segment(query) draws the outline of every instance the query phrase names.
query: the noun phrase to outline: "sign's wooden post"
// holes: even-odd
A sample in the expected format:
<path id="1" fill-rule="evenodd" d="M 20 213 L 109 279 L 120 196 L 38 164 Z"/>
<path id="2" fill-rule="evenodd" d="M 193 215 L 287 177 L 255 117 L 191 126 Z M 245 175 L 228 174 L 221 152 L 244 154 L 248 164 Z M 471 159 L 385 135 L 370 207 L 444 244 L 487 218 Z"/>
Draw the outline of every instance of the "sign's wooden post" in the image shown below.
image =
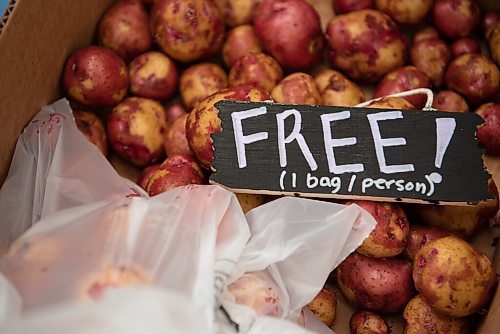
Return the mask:
<path id="1" fill-rule="evenodd" d="M 475 135 L 476 128 L 482 122 L 481 118 L 473 113 L 450 113 L 410 110 L 391 110 L 345 107 L 335 107 L 225 101 L 216 103 L 222 123 L 222 131 L 213 135 L 214 147 L 213 173 L 209 182 L 225 186 L 239 192 L 341 198 L 453 204 L 460 205 L 476 203 L 494 197 L 488 192 L 487 181 L 490 177 L 483 165 L 483 151 L 478 145 Z"/>

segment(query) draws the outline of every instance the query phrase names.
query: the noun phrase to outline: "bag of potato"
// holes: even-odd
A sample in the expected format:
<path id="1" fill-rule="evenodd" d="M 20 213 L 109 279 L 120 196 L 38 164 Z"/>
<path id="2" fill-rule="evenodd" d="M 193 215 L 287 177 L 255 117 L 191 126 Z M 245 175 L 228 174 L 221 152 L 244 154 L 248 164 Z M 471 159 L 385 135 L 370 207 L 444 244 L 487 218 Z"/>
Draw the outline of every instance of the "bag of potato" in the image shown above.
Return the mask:
<path id="1" fill-rule="evenodd" d="M 197 320 L 208 329 L 212 328 L 216 276 L 223 283 L 249 239 L 249 230 L 245 218 L 234 194 L 217 186 L 191 186 L 176 189 L 148 199 L 138 198 L 103 201 L 61 211 L 37 223 L 12 245 L 0 264 L 0 270 L 12 283 L 22 298 L 23 312 L 40 310 L 55 304 L 69 303 L 84 304 L 95 302 L 103 298 L 109 289 L 121 287 L 148 286 L 174 292 L 184 297 L 195 306 L 198 313 Z"/>
<path id="2" fill-rule="evenodd" d="M 273 317 L 287 319 L 320 333 L 331 333 L 330 329 L 304 308 L 318 293 L 323 287 L 331 271 L 362 243 L 376 225 L 372 216 L 356 205 L 343 205 L 298 198 L 284 197 L 251 210 L 246 216 L 250 228 L 251 236 L 232 272 L 222 296 L 222 304 L 232 320 L 237 324 L 241 332 L 255 332 L 253 328 L 261 317 Z"/>
<path id="3" fill-rule="evenodd" d="M 88 141 L 76 126 L 68 100 L 62 99 L 42 109 L 28 125 L 18 139 L 8 175 L 0 191 L 0 212 L 3 218 L 0 224 L 0 254 L 4 252 L 8 246 L 37 221 L 59 210 L 106 199 L 121 198 L 128 196 L 147 196 L 141 188 L 129 180 L 121 177 L 102 154 L 97 147 Z"/>

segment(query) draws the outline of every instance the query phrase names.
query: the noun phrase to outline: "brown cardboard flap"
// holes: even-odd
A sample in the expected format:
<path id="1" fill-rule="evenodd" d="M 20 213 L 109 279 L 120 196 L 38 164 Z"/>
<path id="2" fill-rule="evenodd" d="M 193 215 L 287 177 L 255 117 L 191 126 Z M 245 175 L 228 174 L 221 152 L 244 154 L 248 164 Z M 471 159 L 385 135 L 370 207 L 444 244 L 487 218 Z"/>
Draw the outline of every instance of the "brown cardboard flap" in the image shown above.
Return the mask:
<path id="1" fill-rule="evenodd" d="M 0 37 L 0 112 L 2 141 L 0 139 L 0 184 L 3 183 L 10 164 L 11 158 L 17 138 L 28 121 L 39 111 L 42 106 L 49 104 L 61 96 L 59 83 L 61 70 L 68 55 L 75 50 L 91 43 L 97 23 L 105 10 L 114 0 L 88 1 L 78 1 L 56 0 L 49 1 L 35 0 L 17 2 Z"/>

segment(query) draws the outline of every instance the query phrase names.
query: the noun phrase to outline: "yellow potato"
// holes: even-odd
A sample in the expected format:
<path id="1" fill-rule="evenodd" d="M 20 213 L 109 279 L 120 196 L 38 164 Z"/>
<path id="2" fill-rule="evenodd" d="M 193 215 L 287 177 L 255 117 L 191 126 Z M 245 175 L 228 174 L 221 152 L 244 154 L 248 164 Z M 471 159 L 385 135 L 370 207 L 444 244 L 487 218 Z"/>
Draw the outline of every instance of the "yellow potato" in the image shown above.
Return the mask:
<path id="1" fill-rule="evenodd" d="M 335 319 L 337 303 L 337 299 L 333 291 L 325 287 L 324 287 L 308 305 L 308 307 L 324 324 L 328 326 L 332 326 Z"/>
<path id="2" fill-rule="evenodd" d="M 422 248 L 415 254 L 413 269 L 413 278 L 417 289 L 433 309 L 443 315 L 454 317 L 462 317 L 470 315 L 480 310 L 489 298 L 496 280 L 496 275 L 491 261 L 482 253 L 464 240 L 454 236 L 450 236 L 433 241 Z"/>
<path id="3" fill-rule="evenodd" d="M 469 332 L 468 320 L 465 318 L 454 318 L 441 315 L 433 310 L 421 295 L 418 295 L 409 301 L 404 311 L 403 316 L 405 325 L 404 327 L 403 334 L 446 334 L 450 333 L 455 334 L 465 334 Z"/>

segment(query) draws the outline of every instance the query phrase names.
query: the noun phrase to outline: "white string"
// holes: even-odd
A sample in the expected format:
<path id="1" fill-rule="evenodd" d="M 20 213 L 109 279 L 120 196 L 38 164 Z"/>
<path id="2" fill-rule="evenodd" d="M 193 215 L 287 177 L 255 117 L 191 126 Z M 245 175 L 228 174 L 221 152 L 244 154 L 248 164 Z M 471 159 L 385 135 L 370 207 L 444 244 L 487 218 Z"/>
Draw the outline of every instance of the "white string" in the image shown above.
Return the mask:
<path id="1" fill-rule="evenodd" d="M 427 88 L 418 88 L 416 89 L 415 89 L 403 92 L 392 94 L 385 96 L 366 101 L 355 106 L 356 107 L 365 107 L 369 105 L 369 104 L 373 102 L 378 101 L 386 97 L 403 97 L 421 94 L 425 94 L 427 96 L 427 100 L 424 107 L 421 110 L 434 111 L 438 109 L 432 108 L 433 101 L 433 97 L 434 98 L 432 90 Z"/>

